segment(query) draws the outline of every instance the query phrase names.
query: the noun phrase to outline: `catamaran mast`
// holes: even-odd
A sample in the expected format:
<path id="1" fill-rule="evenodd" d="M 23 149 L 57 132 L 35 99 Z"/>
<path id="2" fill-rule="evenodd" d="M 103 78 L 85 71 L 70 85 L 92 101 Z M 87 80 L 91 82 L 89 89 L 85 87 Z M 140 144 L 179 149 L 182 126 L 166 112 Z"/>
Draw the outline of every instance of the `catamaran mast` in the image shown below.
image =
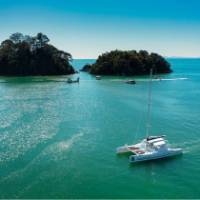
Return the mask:
<path id="1" fill-rule="evenodd" d="M 150 72 L 150 78 L 149 83 L 148 98 L 148 105 L 147 103 L 148 107 L 147 116 L 146 133 L 147 138 L 150 134 L 151 123 L 150 120 L 151 103 L 151 96 L 152 82 L 153 69 L 151 67 Z"/>

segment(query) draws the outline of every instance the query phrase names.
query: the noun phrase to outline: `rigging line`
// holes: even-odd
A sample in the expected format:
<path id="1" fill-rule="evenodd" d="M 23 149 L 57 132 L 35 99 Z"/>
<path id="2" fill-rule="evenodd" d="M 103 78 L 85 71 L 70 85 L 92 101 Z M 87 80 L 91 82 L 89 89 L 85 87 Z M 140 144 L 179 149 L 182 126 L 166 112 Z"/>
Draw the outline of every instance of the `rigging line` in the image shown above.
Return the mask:
<path id="1" fill-rule="evenodd" d="M 137 138 L 138 140 L 137 136 L 138 138 L 140 127 L 141 127 L 142 117 L 143 113 L 141 112 L 139 119 L 139 123 L 137 123 L 135 135 L 134 140 L 135 142 Z"/>
<path id="2" fill-rule="evenodd" d="M 151 121 L 150 117 L 151 105 L 151 96 L 152 82 L 153 69 L 151 67 L 150 72 L 150 76 L 149 85 L 148 96 L 148 100 L 147 107 L 148 105 L 147 110 L 148 110 L 147 112 L 147 116 L 146 131 L 146 135 L 148 138 L 150 131 L 150 126 L 151 128 L 150 119 Z"/>

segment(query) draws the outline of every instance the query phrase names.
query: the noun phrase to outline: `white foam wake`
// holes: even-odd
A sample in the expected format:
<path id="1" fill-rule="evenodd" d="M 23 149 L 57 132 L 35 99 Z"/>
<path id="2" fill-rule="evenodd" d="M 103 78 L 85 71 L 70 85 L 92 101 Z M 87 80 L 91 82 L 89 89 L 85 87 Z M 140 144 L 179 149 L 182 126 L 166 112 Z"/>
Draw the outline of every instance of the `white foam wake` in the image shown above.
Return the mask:
<path id="1" fill-rule="evenodd" d="M 159 81 L 174 81 L 183 80 L 187 80 L 190 78 L 186 78 L 182 77 L 184 78 L 163 78 L 153 79 L 151 80 L 156 82 Z M 136 79 L 136 81 L 147 82 L 150 80 L 148 79 Z"/>
<path id="2" fill-rule="evenodd" d="M 190 141 L 184 142 L 179 146 L 183 149 L 184 153 L 194 152 L 192 151 L 197 151 L 200 147 L 200 140 L 196 140 L 194 141 Z"/>
<path id="3" fill-rule="evenodd" d="M 65 150 L 70 148 L 79 138 L 83 136 L 83 133 L 79 133 L 74 135 L 72 137 L 66 141 L 62 141 L 58 143 L 58 148 L 59 146 L 60 150 Z"/>
<path id="4" fill-rule="evenodd" d="M 170 81 L 183 80 L 188 80 L 190 78 L 170 78 L 172 79 L 168 78 L 170 79 L 161 79 L 162 82 L 162 80 L 166 81 Z"/>
<path id="5" fill-rule="evenodd" d="M 187 80 L 190 78 L 182 77 L 180 78 L 163 78 L 153 79 L 151 80 L 156 82 L 159 81 L 174 81 L 183 80 Z M 128 80 L 129 79 L 103 79 L 100 81 L 97 82 L 107 82 L 105 81 L 114 82 L 124 82 Z M 145 79 L 135 78 L 136 79 L 132 78 L 137 82 L 149 82 L 149 79 Z M 94 82 L 98 81 L 93 79 L 91 80 L 81 80 L 81 82 Z"/>
<path id="6" fill-rule="evenodd" d="M 182 77 L 180 78 L 163 78 L 153 79 L 151 80 L 157 82 L 162 81 L 174 81 L 183 80 L 187 80 L 190 78 Z M 127 80 L 125 79 L 112 79 L 108 81 L 117 82 L 123 82 Z M 139 79 L 135 78 L 135 81 L 138 82 L 149 82 L 149 79 Z"/>

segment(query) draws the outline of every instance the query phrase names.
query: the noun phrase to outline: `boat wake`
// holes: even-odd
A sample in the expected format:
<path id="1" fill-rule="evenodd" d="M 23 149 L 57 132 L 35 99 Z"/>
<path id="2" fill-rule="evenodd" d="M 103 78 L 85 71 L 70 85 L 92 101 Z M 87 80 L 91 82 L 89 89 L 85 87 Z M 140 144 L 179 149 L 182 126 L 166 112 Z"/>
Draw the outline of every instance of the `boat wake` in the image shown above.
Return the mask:
<path id="1" fill-rule="evenodd" d="M 78 133 L 74 135 L 69 139 L 60 141 L 50 145 L 51 146 L 47 146 L 39 156 L 40 159 L 44 157 L 48 157 L 49 160 L 55 161 L 61 159 L 66 156 L 66 151 L 67 151 L 72 148 L 72 146 L 85 134 L 81 133 Z"/>
<path id="2" fill-rule="evenodd" d="M 182 143 L 180 146 L 184 149 L 184 153 L 194 152 L 198 150 L 199 150 L 200 146 L 200 140 L 195 140 L 197 141 L 191 141 Z"/>
<path id="3" fill-rule="evenodd" d="M 65 141 L 58 142 L 46 147 L 43 151 L 39 154 L 29 163 L 21 169 L 14 171 L 7 175 L 6 177 L 0 178 L 0 184 L 4 182 L 11 182 L 16 179 L 25 176 L 23 175 L 28 173 L 27 172 L 31 171 L 35 168 L 33 167 L 36 166 L 42 161 L 40 160 L 46 160 L 46 162 L 58 161 L 56 160 L 63 159 L 66 155 L 66 151 L 70 149 L 84 134 L 82 133 L 78 133 L 74 135 L 69 139 Z"/>
<path id="4" fill-rule="evenodd" d="M 182 77 L 180 78 L 164 78 L 152 79 L 153 82 L 168 81 L 175 81 L 188 80 L 189 78 Z M 149 82 L 149 79 L 139 79 L 135 78 L 134 80 L 137 82 Z M 113 79 L 109 81 L 116 82 L 122 82 L 126 80 L 124 79 Z"/>
<path id="5" fill-rule="evenodd" d="M 151 80 L 155 82 L 166 81 L 176 81 L 183 80 L 187 80 L 190 78 L 186 78 L 182 77 L 184 78 L 163 78 L 153 79 Z M 136 78 L 136 81 L 146 82 L 150 81 L 147 79 L 139 79 L 137 80 Z"/>
<path id="6" fill-rule="evenodd" d="M 82 132 L 74 135 L 69 139 L 60 141 L 61 142 L 57 142 L 46 147 L 38 158 L 39 158 L 39 160 L 44 158 L 44 157 L 48 158 L 49 161 L 54 161 L 61 160 L 68 157 L 67 153 L 66 152 L 70 150 L 73 146 L 84 134 Z"/>
<path id="7" fill-rule="evenodd" d="M 66 150 L 70 148 L 71 146 L 72 148 L 72 145 L 76 142 L 77 142 L 78 139 L 83 136 L 83 133 L 80 133 L 73 135 L 69 140 L 65 141 L 61 141 L 61 142 L 57 144 L 59 149 L 62 150 Z"/>

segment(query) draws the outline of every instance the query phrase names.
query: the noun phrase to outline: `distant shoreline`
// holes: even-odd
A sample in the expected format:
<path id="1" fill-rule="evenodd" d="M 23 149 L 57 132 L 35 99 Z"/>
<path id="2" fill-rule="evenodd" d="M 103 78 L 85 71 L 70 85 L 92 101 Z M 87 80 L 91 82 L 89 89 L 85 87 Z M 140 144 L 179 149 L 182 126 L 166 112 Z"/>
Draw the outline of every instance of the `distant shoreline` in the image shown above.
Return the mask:
<path id="1" fill-rule="evenodd" d="M 169 59 L 200 59 L 200 57 L 165 57 L 164 55 L 164 58 Z M 73 58 L 73 60 L 95 60 L 98 58 Z M 72 60 L 72 62 L 73 62 L 73 61 Z"/>

